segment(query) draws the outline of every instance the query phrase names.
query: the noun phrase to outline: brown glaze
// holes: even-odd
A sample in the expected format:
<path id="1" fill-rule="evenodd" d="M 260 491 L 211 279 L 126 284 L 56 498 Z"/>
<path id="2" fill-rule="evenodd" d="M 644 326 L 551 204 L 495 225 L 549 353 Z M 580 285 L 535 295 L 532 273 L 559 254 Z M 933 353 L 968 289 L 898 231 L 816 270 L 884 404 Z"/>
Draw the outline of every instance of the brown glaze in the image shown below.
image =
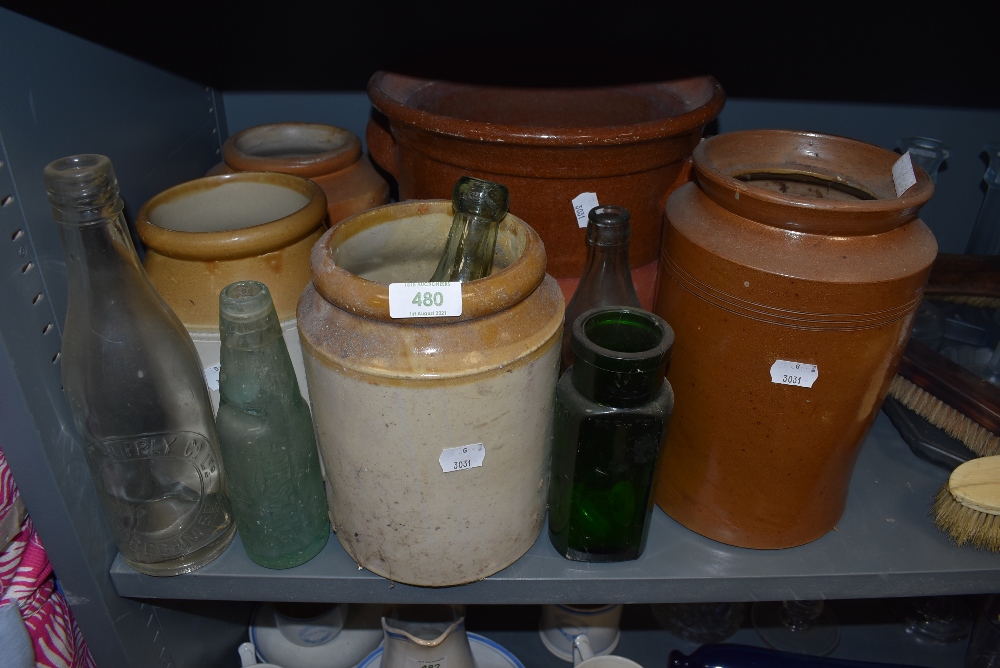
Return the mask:
<path id="1" fill-rule="evenodd" d="M 471 85 L 417 78 L 383 71 L 373 75 L 367 90 L 374 106 L 381 114 L 368 123 L 367 140 L 373 159 L 398 179 L 400 199 L 449 197 L 457 178 L 466 174 L 503 183 L 511 192 L 511 211 L 534 226 L 547 247 L 549 273 L 559 278 L 579 277 L 586 257 L 585 229 L 578 227 L 570 202 L 582 192 L 596 192 L 600 203 L 624 205 L 632 214 L 630 262 L 633 269 L 657 260 L 661 234 L 663 205 L 669 192 L 687 179 L 690 153 L 700 139 L 703 127 L 720 113 L 725 100 L 721 87 L 713 78 L 703 77 L 660 83 L 588 88 L 510 88 Z"/>
<path id="2" fill-rule="evenodd" d="M 358 212 L 387 203 L 389 199 L 389 186 L 375 170 L 367 157 L 363 155 L 360 139 L 348 130 L 329 125 L 301 123 L 283 123 L 257 126 L 246 129 L 229 137 L 223 145 L 222 153 L 224 162 L 210 170 L 209 175 L 234 172 L 255 171 L 279 172 L 296 175 L 313 181 L 323 189 L 326 194 L 330 225 Z"/>
<path id="3" fill-rule="evenodd" d="M 143 205 L 136 218 L 136 228 L 147 249 L 144 266 L 153 284 L 190 331 L 217 332 L 219 323 L 218 306 L 220 289 L 237 280 L 260 280 L 269 286 L 279 318 L 284 321 L 294 317 L 298 297 L 311 278 L 310 253 L 313 245 L 326 230 L 326 200 L 323 191 L 315 184 L 303 178 L 279 173 L 245 172 L 203 178 L 180 184 L 155 196 Z"/>
<path id="4" fill-rule="evenodd" d="M 545 250 L 536 232 L 511 214 L 501 224 L 493 274 L 463 285 L 463 314 L 453 318 L 390 318 L 388 304 L 388 282 L 424 282 L 437 265 L 453 216 L 450 201 L 415 201 L 379 207 L 347 219 L 330 230 L 315 247 L 312 258 L 314 281 L 303 293 L 297 312 L 318 442 L 327 474 L 331 515 L 339 541 L 357 563 L 394 581 L 427 586 L 455 585 L 480 579 L 507 567 L 532 547 L 544 523 L 549 461 L 549 432 L 564 311 L 563 297 L 554 279 L 545 274 Z M 483 466 L 445 474 L 438 460 L 444 448 L 484 443 L 486 454 Z"/>
<path id="5" fill-rule="evenodd" d="M 668 200 L 656 311 L 672 325 L 677 337 L 668 378 L 676 393 L 676 407 L 660 470 L 656 502 L 677 521 L 699 533 L 722 542 L 752 548 L 790 547 L 814 540 L 832 528 L 843 513 L 850 478 L 861 444 L 882 402 L 902 354 L 937 248 L 933 235 L 916 216 L 933 191 L 931 180 L 918 169 L 918 183 L 897 199 L 890 170 L 897 154 L 849 139 L 801 132 L 749 131 L 706 139 L 694 152 L 695 183 L 684 185 Z M 811 389 L 771 383 L 770 368 L 777 359 L 818 365 L 818 377 Z"/>

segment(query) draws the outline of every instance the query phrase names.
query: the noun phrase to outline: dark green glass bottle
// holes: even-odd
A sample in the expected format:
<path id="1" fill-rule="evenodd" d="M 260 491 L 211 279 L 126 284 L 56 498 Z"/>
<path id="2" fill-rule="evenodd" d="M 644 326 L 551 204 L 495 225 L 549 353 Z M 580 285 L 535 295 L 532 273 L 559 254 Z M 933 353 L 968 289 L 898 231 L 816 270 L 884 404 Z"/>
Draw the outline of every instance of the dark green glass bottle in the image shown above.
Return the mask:
<path id="1" fill-rule="evenodd" d="M 638 559 L 645 546 L 653 503 L 654 474 L 673 408 L 673 391 L 664 377 L 674 338 L 673 330 L 662 318 L 636 307 L 601 307 L 584 312 L 572 325 L 572 345 L 576 359 L 557 384 L 554 413 L 552 477 L 549 502 L 549 537 L 556 550 L 570 560 L 603 562 Z"/>
<path id="2" fill-rule="evenodd" d="M 506 215 L 509 207 L 509 191 L 504 185 L 464 176 L 457 181 L 452 197 L 454 216 L 443 254 L 431 282 L 469 282 L 487 276 L 492 268 L 496 240 L 500 223 Z"/>
<path id="3" fill-rule="evenodd" d="M 225 287 L 220 294 L 220 325 L 221 343 L 220 404 L 217 416 L 217 428 L 238 530 L 247 554 L 255 563 L 270 568 L 288 568 L 304 563 L 320 552 L 328 541 L 330 530 L 327 505 L 310 411 L 299 389 L 270 293 L 264 283 L 243 280 Z"/>

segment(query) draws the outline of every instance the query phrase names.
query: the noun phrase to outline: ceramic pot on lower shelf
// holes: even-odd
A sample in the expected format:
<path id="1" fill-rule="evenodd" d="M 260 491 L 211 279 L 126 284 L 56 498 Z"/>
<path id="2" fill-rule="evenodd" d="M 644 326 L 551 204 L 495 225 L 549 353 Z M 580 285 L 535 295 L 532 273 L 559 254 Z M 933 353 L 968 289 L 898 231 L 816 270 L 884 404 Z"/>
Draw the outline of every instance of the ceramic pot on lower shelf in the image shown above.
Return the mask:
<path id="1" fill-rule="evenodd" d="M 512 214 L 501 221 L 492 275 L 461 285 L 461 316 L 392 318 L 389 283 L 422 282 L 433 274 L 445 244 L 453 215 L 451 201 L 419 201 L 380 206 L 340 222 L 313 249 L 313 280 L 299 303 L 298 318 L 317 436 L 327 475 L 332 517 L 339 542 L 359 565 L 396 582 L 430 586 L 454 585 L 478 580 L 511 565 L 531 547 L 544 524 L 549 474 L 551 411 L 558 371 L 564 304 L 558 285 L 545 272 L 545 250 L 536 232 Z"/>
<path id="2" fill-rule="evenodd" d="M 147 249 L 144 267 L 151 281 L 190 333 L 206 370 L 219 364 L 219 293 L 226 285 L 243 279 L 264 282 L 270 290 L 302 393 L 308 398 L 294 311 L 300 294 L 311 278 L 310 253 L 313 245 L 326 230 L 326 200 L 323 191 L 314 183 L 296 176 L 277 173 L 247 172 L 201 178 L 183 183 L 157 194 L 142 206 L 136 218 L 136 229 Z M 218 407 L 218 385 L 209 382 L 213 406 Z"/>
<path id="3" fill-rule="evenodd" d="M 707 138 L 694 152 L 695 181 L 678 189 L 668 200 L 656 311 L 673 326 L 677 338 L 668 378 L 676 394 L 675 412 L 660 464 L 656 503 L 681 524 L 715 540 L 743 547 L 780 549 L 812 541 L 832 529 L 843 513 L 852 471 L 864 438 L 881 407 L 904 347 L 938 247 L 933 235 L 916 214 L 934 191 L 928 175 L 917 169 L 915 184 L 897 197 L 892 166 L 901 156 L 871 145 L 841 137 L 792 131 L 747 131 Z"/>
<path id="4" fill-rule="evenodd" d="M 207 175 L 253 171 L 279 172 L 307 178 L 321 187 L 326 195 L 329 220 L 331 225 L 351 215 L 389 202 L 389 185 L 376 171 L 367 157 L 363 154 L 361 140 L 349 130 L 329 125 L 309 123 L 279 123 L 256 126 L 240 131 L 227 139 L 222 147 L 223 162 L 212 168 Z"/>

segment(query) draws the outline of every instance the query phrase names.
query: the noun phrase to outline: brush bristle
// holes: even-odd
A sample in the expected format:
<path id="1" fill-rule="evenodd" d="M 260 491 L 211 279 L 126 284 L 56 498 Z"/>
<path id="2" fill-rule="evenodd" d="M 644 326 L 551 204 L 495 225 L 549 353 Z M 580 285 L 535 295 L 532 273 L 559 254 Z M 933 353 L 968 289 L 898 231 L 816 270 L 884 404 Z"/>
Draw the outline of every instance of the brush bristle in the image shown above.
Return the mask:
<path id="1" fill-rule="evenodd" d="M 980 457 L 1000 454 L 1000 436 L 990 431 L 957 410 L 946 404 L 929 393 L 901 376 L 895 375 L 888 392 L 902 404 L 961 442 Z"/>
<path id="2" fill-rule="evenodd" d="M 959 546 L 969 543 L 980 549 L 986 549 L 993 552 L 1000 552 L 1000 516 L 968 508 L 955 499 L 946 483 L 937 494 L 933 503 L 931 513 L 938 528 L 952 537 Z"/>

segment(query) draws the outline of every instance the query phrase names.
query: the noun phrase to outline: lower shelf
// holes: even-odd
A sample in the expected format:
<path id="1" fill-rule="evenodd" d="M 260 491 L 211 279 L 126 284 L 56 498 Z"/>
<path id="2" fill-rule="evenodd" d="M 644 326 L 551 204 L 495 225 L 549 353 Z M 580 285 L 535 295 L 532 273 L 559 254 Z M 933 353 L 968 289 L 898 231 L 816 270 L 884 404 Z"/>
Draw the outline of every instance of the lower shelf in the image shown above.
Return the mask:
<path id="1" fill-rule="evenodd" d="M 139 574 L 117 557 L 110 574 L 118 593 L 126 597 L 188 599 L 400 603 L 546 603 L 675 602 L 871 598 L 1000 592 L 1000 555 L 955 546 L 927 517 L 932 497 L 947 480 L 947 472 L 914 456 L 886 417 L 880 414 L 863 448 L 852 479 L 846 512 L 835 530 L 810 544 L 785 550 L 760 551 L 727 546 L 695 534 L 655 509 L 646 552 L 639 560 L 617 564 L 592 564 L 563 560 L 551 546 L 545 531 L 522 559 L 487 579 L 458 587 L 424 588 L 394 583 L 360 568 L 333 538 L 321 554 L 302 566 L 282 571 L 262 569 L 247 558 L 238 537 L 220 558 L 194 573 L 163 579 Z"/>

